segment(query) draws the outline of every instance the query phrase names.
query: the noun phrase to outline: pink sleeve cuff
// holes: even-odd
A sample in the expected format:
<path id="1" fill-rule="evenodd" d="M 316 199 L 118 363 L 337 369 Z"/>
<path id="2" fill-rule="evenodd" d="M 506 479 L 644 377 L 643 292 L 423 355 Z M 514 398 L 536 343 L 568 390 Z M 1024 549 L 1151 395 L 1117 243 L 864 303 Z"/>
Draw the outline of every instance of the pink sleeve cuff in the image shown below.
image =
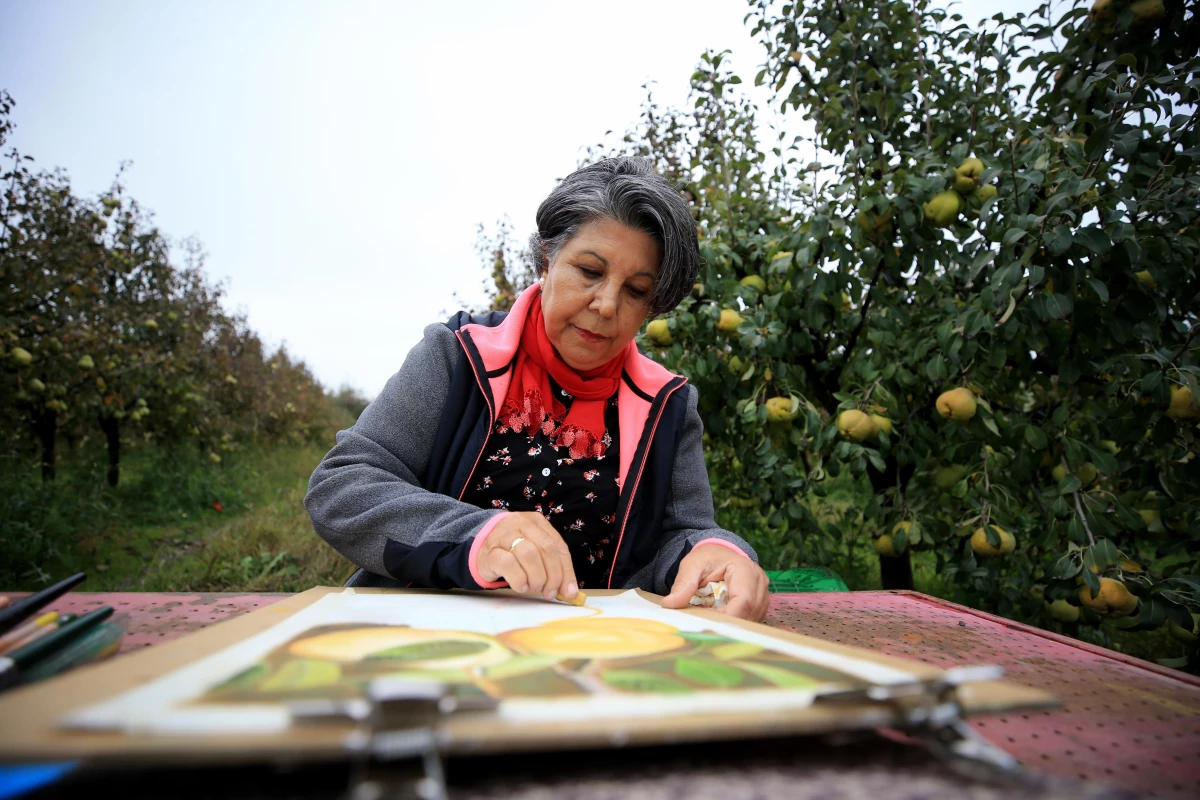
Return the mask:
<path id="1" fill-rule="evenodd" d="M 507 581 L 488 581 L 484 580 L 478 570 L 477 561 L 477 555 L 487 537 L 501 519 L 507 516 L 509 512 L 502 512 L 493 516 L 487 521 L 476 535 L 469 553 L 469 570 L 472 578 L 482 589 L 493 589 L 508 587 Z"/>
<path id="2" fill-rule="evenodd" d="M 705 545 L 718 545 L 731 550 L 747 558 L 750 558 L 743 550 L 733 543 L 723 539 L 717 538 L 709 538 L 699 542 L 693 546 L 693 549 Z"/>

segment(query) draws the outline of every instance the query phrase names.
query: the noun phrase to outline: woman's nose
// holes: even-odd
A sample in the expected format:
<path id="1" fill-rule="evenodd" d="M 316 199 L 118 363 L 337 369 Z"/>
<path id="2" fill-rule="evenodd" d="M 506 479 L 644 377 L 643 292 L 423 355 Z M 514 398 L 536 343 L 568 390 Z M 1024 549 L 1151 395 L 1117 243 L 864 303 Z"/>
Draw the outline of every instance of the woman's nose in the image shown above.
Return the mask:
<path id="1" fill-rule="evenodd" d="M 596 293 L 593 297 L 592 308 L 603 317 L 611 317 L 615 315 L 619 293 L 619 287 L 612 287 L 606 284 L 598 289 Z"/>

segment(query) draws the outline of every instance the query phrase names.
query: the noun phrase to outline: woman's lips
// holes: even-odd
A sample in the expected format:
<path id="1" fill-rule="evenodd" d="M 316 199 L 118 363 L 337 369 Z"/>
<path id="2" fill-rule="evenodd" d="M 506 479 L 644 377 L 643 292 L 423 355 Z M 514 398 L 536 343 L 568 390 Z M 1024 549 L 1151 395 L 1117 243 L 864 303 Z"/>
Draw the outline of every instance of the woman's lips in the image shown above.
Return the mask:
<path id="1" fill-rule="evenodd" d="M 606 337 L 578 326 L 574 326 L 577 333 L 586 341 L 590 343 L 597 343 L 602 341 L 608 337 Z"/>

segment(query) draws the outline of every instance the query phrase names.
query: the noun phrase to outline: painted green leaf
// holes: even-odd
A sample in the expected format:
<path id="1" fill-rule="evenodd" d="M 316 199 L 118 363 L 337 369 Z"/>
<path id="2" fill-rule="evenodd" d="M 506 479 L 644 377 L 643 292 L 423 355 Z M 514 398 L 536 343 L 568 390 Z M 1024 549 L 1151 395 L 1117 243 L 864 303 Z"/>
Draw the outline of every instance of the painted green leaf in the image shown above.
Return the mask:
<path id="1" fill-rule="evenodd" d="M 256 663 L 214 688 L 214 691 L 238 690 L 253 687 L 257 682 L 268 674 L 269 668 L 264 663 Z"/>
<path id="2" fill-rule="evenodd" d="M 737 666 L 767 682 L 783 688 L 798 688 L 802 689 L 815 688 L 821 683 L 809 677 L 784 668 L 753 661 L 737 661 L 732 663 Z"/>
<path id="3" fill-rule="evenodd" d="M 731 642 L 735 641 L 728 637 L 716 634 L 703 632 L 680 632 L 678 635 L 692 642 L 704 643 Z"/>
<path id="4" fill-rule="evenodd" d="M 338 664 L 331 662 L 306 659 L 294 659 L 286 662 L 275 672 L 261 683 L 260 690 L 268 692 L 291 691 L 312 689 L 337 683 L 341 677 L 341 670 Z"/>
<path id="5" fill-rule="evenodd" d="M 539 671 L 551 667 L 564 659 L 560 657 L 543 655 L 517 655 L 503 662 L 487 667 L 481 671 L 484 678 L 491 680 L 503 680 Z"/>
<path id="6" fill-rule="evenodd" d="M 732 688 L 743 683 L 745 676 L 742 670 L 730 665 L 696 659 L 680 658 L 675 660 L 675 671 L 677 675 L 694 683 L 713 688 Z"/>
<path id="7" fill-rule="evenodd" d="M 733 642 L 714 647 L 711 651 L 712 655 L 723 660 L 743 659 L 756 655 L 764 650 L 762 646 L 755 644 L 743 642 Z"/>
<path id="8" fill-rule="evenodd" d="M 437 660 L 475 655 L 489 649 L 488 643 L 479 641 L 447 640 L 433 640 L 402 645 L 375 652 L 368 656 L 366 660 L 386 659 L 390 660 L 415 661 Z"/>
<path id="9" fill-rule="evenodd" d="M 614 688 L 628 692 L 638 692 L 672 694 L 689 693 L 695 691 L 690 687 L 662 674 L 646 670 L 626 669 L 628 670 L 606 670 L 600 674 L 603 681 Z"/>

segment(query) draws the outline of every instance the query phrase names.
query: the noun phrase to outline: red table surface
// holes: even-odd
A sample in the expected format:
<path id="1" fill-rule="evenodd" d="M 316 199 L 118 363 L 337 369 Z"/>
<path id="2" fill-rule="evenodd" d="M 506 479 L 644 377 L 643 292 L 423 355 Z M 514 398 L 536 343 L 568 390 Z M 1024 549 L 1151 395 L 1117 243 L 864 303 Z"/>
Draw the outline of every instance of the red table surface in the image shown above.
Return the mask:
<path id="1" fill-rule="evenodd" d="M 1060 709 L 976 718 L 971 723 L 985 737 L 1019 759 L 1028 768 L 1059 776 L 1097 781 L 1163 797 L 1194 798 L 1200 796 L 1200 679 L 1034 628 L 911 592 L 855 592 L 774 595 L 766 623 L 774 627 L 944 667 L 972 664 L 1004 665 L 1011 680 L 1049 691 L 1064 701 Z M 78 593 L 62 598 L 49 608 L 77 613 L 110 604 L 128 627 L 121 654 L 156 644 L 271 603 L 287 595 L 220 593 Z"/>

